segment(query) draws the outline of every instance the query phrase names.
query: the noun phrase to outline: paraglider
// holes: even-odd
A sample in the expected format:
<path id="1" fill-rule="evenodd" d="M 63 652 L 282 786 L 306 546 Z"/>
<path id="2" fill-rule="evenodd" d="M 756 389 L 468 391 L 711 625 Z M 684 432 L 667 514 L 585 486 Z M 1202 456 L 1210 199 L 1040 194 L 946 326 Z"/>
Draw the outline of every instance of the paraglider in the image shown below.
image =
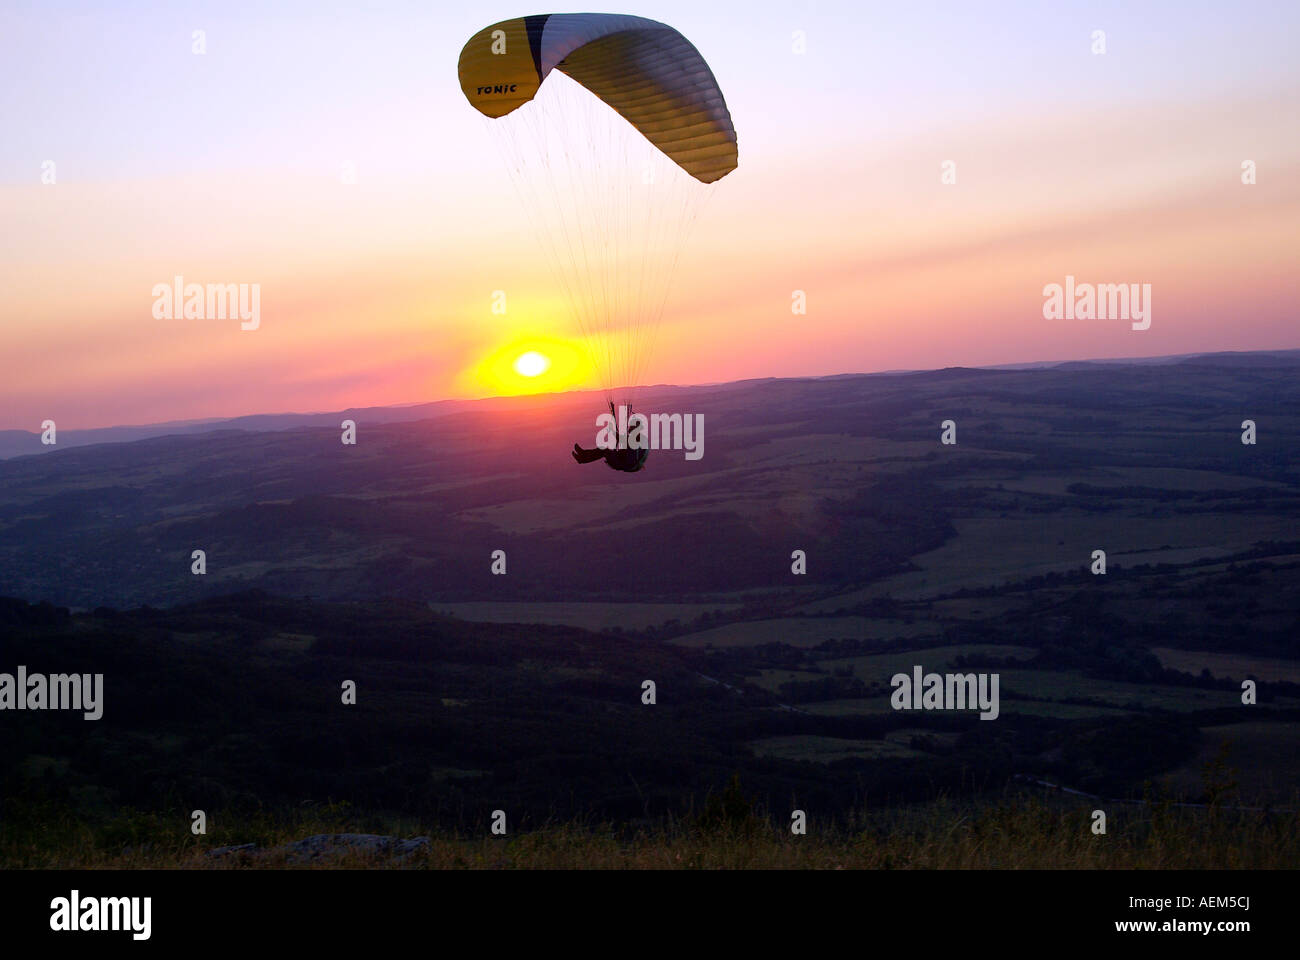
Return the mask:
<path id="1" fill-rule="evenodd" d="M 638 472 L 643 469 L 648 458 L 648 447 L 643 445 L 632 445 L 626 428 L 618 435 L 618 442 L 613 446 L 601 447 L 599 441 L 597 447 L 588 449 L 575 442 L 572 455 L 577 463 L 584 464 L 602 460 L 612 469 L 622 472 Z M 616 422 L 618 415 L 612 401 L 610 401 L 610 420 Z"/>
<path id="2" fill-rule="evenodd" d="M 466 99 L 487 119 L 525 210 L 558 278 L 611 408 L 616 395 L 625 403 L 646 372 L 684 239 L 716 183 L 737 167 L 737 138 L 724 98 L 709 66 L 694 46 L 674 28 L 642 17 L 608 14 L 550 14 L 506 20 L 481 29 L 465 44 L 459 59 L 459 80 Z M 646 451 L 587 450 L 576 444 L 572 455 L 581 463 L 602 459 L 614 469 L 633 473 L 645 466 Z"/>

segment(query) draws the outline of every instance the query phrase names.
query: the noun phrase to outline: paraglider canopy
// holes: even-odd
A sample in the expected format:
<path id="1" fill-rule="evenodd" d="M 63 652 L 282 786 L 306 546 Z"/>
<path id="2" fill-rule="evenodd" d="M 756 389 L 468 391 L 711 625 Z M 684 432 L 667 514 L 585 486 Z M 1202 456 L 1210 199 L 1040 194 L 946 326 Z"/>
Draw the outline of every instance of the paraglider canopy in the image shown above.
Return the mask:
<path id="1" fill-rule="evenodd" d="M 718 181 L 737 167 L 737 138 L 723 95 L 707 62 L 687 39 L 667 25 L 641 17 L 603 14 L 552 14 L 503 21 L 480 30 L 465 45 L 459 59 L 459 82 L 466 98 L 480 112 L 503 157 L 517 194 L 570 307 L 569 319 L 580 328 L 593 370 L 608 398 L 629 402 L 650 365 L 672 280 L 687 234 Z"/>
<path id="2" fill-rule="evenodd" d="M 692 44 L 674 29 L 656 21 L 624 14 L 543 14 L 503 21 L 481 30 L 468 41 L 460 55 L 459 74 L 462 90 L 471 104 L 486 116 L 498 119 L 532 100 L 551 71 L 558 68 L 620 114 L 650 142 L 698 181 L 711 184 L 737 167 L 737 137 L 722 94 L 707 63 Z"/>

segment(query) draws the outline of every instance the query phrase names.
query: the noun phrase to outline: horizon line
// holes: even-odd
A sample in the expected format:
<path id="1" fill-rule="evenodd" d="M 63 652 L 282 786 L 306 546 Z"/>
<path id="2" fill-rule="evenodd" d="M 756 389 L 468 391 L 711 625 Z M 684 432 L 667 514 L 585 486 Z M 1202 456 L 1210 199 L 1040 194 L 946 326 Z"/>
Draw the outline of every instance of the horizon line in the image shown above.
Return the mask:
<path id="1" fill-rule="evenodd" d="M 1237 356 L 1300 353 L 1300 346 L 1254 350 L 1227 350 L 1199 351 L 1183 354 L 1140 355 L 1136 356 L 1022 361 L 996 364 L 963 365 L 923 368 L 904 368 L 805 375 L 744 377 L 731 380 L 679 384 L 671 383 L 643 384 L 621 389 L 649 390 L 658 389 L 692 389 L 725 386 L 764 381 L 789 381 L 916 374 L 955 370 L 1005 370 L 1049 368 L 1071 363 L 1115 364 L 1172 362 L 1200 357 L 1231 355 Z M 141 423 L 122 423 L 91 427 L 61 427 L 62 432 L 72 433 L 211 425 L 215 428 L 240 420 L 257 418 L 329 416 L 354 411 L 397 410 L 451 403 L 480 403 L 493 400 L 523 399 L 533 397 L 559 397 L 608 392 L 598 387 L 552 392 L 493 394 L 471 397 L 450 397 L 421 401 L 409 401 L 308 411 L 283 411 L 222 415 Z M 0 429 L 0 433 L 24 433 L 38 437 L 41 431 L 14 427 Z"/>

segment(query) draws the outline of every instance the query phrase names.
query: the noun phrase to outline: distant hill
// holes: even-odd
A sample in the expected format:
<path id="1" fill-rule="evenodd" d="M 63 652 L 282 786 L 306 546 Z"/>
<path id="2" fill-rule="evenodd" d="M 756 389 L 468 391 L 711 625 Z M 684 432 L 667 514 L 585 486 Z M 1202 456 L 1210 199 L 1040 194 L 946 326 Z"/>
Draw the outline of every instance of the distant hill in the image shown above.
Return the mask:
<path id="1" fill-rule="evenodd" d="M 0 430 L 0 459 L 96 444 L 129 442 L 163 436 L 185 436 L 227 430 L 258 432 L 277 431 L 308 427 L 337 427 L 343 419 L 352 419 L 360 425 L 409 422 L 445 416 L 479 405 L 489 408 L 509 409 L 519 398 L 502 397 L 479 400 L 448 400 L 407 405 L 356 408 L 324 413 L 295 413 L 251 415 L 225 419 L 221 418 L 165 422 L 154 424 L 85 429 L 59 429 L 55 447 L 41 445 L 39 432 L 16 430 Z"/>
<path id="2" fill-rule="evenodd" d="M 334 600 L 395 596 L 434 602 L 731 603 L 737 593 L 789 590 L 815 597 L 887 580 L 917 590 L 941 547 L 972 541 L 965 555 L 953 546 L 956 586 L 1075 565 L 1101 541 L 1121 550 L 1160 550 L 1178 561 L 1292 537 L 1299 516 L 1300 361 L 1273 356 L 1151 365 L 1105 364 L 1026 370 L 966 369 L 812 379 L 772 379 L 714 386 L 646 388 L 641 410 L 699 414 L 705 424 L 703 456 L 689 461 L 683 451 L 653 451 L 642 474 L 618 474 L 599 463 L 580 467 L 569 456 L 574 441 L 592 444 L 602 401 L 588 394 L 545 395 L 395 409 L 353 413 L 361 426 L 356 447 L 340 444 L 337 415 L 315 415 L 296 427 L 279 418 L 250 418 L 280 429 L 232 429 L 226 422 L 183 434 L 78 447 L 0 462 L 0 582 L 15 595 L 72 606 L 178 603 L 247 588 Z M 1260 444 L 1243 447 L 1239 425 L 1248 413 L 1259 423 Z M 492 575 L 488 557 L 506 550 L 509 575 Z M 940 445 L 940 423 L 957 423 L 957 445 Z M 810 558 L 806 575 L 789 574 L 795 548 Z M 1005 532 L 990 545 L 979 534 L 996 518 Z M 191 575 L 191 553 L 206 551 L 207 573 Z"/>
<path id="3" fill-rule="evenodd" d="M 997 370 L 1012 369 L 1042 369 L 1049 368 L 1061 370 L 1084 369 L 1106 365 L 1158 365 L 1187 362 L 1211 362 L 1223 365 L 1237 365 L 1248 366 L 1278 363 L 1290 364 L 1300 360 L 1300 349 L 1286 350 L 1202 353 L 1145 357 L 1089 359 L 1074 361 L 1042 361 L 997 365 L 984 368 Z"/>
<path id="4" fill-rule="evenodd" d="M 494 410 L 513 409 L 526 405 L 527 397 L 500 397 L 474 400 L 448 400 L 403 405 L 354 408 L 332 412 L 264 414 L 227 418 L 214 418 L 87 429 L 59 429 L 57 449 L 105 443 L 121 443 L 162 436 L 180 436 L 224 430 L 263 432 L 308 427 L 336 427 L 344 418 L 366 425 L 409 422 L 434 418 L 474 409 Z M 1158 357 L 1068 361 L 1043 361 L 970 368 L 957 367 L 934 371 L 898 370 L 789 379 L 823 381 L 875 376 L 917 375 L 944 376 L 955 370 L 1087 369 L 1095 366 L 1182 363 L 1209 363 L 1227 366 L 1287 365 L 1300 359 L 1300 350 L 1198 354 Z M 55 448 L 41 444 L 39 431 L 0 430 L 0 459 L 52 452 Z M 661 396 L 704 388 L 729 390 L 744 389 L 760 383 L 775 382 L 778 378 L 756 378 L 725 383 L 685 386 L 658 385 L 644 389 Z M 588 394 L 579 391 L 568 396 L 580 397 Z"/>

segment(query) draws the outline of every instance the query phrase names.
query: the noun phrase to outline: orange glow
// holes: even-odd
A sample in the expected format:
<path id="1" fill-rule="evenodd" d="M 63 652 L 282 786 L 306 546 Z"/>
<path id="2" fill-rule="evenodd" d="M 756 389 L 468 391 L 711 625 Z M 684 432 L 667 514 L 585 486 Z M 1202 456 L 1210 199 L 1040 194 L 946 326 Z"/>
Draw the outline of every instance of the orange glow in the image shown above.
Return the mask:
<path id="1" fill-rule="evenodd" d="M 586 385 L 593 373 L 585 347 L 580 343 L 543 335 L 520 334 L 496 347 L 466 376 L 470 393 L 497 395 L 514 395 L 565 391 Z"/>
<path id="2" fill-rule="evenodd" d="M 1300 97 L 1290 89 L 1271 98 L 1232 96 L 1183 104 L 1098 105 L 1084 117 L 1058 111 L 1015 113 L 853 149 L 803 144 L 783 148 L 780 130 L 717 190 L 684 244 L 641 383 L 717 383 L 736 379 L 1296 346 L 1295 223 L 1300 216 L 1300 131 L 1284 123 Z M 66 428 L 602 388 L 573 310 L 504 178 L 469 176 L 472 167 L 496 164 L 486 143 L 484 153 L 445 151 L 455 169 L 423 165 L 342 188 L 335 177 L 262 170 L 0 184 L 0 207 L 17 227 L 0 234 L 0 429 L 36 430 L 47 417 Z M 1153 326 L 1140 334 L 1124 322 L 1045 321 L 1042 288 L 1070 274 L 1089 282 L 1151 282 L 1156 293 Z M 150 290 L 180 274 L 189 282 L 259 284 L 262 317 L 255 332 L 223 319 L 156 320 Z M 1274 174 L 1249 187 L 1223 173 L 1219 143 L 1275 141 Z M 1102 128 L 1128 148 L 1117 153 L 1060 150 L 1080 126 Z M 932 170 L 952 142 L 963 144 L 962 180 L 944 187 Z M 529 350 L 551 359 L 550 369 L 530 378 L 513 366 Z M 472 113 L 452 83 L 447 117 Z M 509 314 L 495 314 L 490 292 L 509 287 Z M 808 314 L 791 313 L 794 290 L 807 291 Z M 438 230 L 430 227 L 430 203 L 414 197 L 440 197 Z"/>

